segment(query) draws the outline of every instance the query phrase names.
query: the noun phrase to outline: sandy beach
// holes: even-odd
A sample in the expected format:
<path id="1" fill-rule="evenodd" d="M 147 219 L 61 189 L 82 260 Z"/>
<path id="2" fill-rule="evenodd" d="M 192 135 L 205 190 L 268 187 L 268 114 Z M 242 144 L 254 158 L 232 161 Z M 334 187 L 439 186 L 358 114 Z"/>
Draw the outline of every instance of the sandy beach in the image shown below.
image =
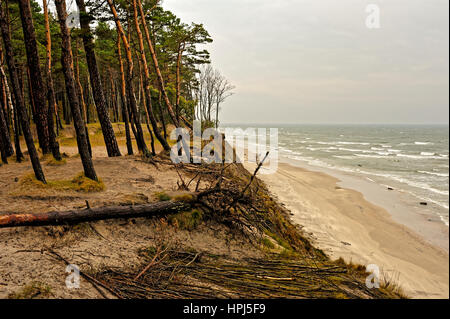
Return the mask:
<path id="1" fill-rule="evenodd" d="M 413 298 L 449 298 L 449 284 L 448 227 L 432 221 L 420 220 L 421 216 L 408 211 L 400 200 L 394 200 L 400 194 L 379 192 L 381 188 L 365 189 L 364 195 L 354 189 L 361 190 L 349 181 L 336 178 L 322 172 L 313 171 L 283 163 L 275 174 L 260 176 L 266 183 L 271 191 L 292 212 L 292 220 L 303 227 L 304 231 L 310 235 L 316 246 L 322 249 L 333 259 L 343 258 L 347 261 L 365 265 L 374 264 L 378 265 L 383 275 L 398 282 L 408 295 Z M 409 213 L 410 218 L 404 217 Z M 420 229 L 427 233 L 420 233 Z M 435 236 L 429 236 L 433 232 Z"/>

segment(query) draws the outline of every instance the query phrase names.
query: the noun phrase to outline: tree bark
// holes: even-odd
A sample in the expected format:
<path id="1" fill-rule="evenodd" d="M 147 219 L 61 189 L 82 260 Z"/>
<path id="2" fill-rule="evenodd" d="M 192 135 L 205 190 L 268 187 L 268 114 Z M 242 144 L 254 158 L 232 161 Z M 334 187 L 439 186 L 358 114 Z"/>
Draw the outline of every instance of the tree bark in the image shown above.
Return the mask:
<path id="1" fill-rule="evenodd" d="M 86 132 L 86 136 L 90 155 L 91 155 L 92 158 L 92 147 L 90 141 L 89 135 L 89 131 L 87 125 L 87 109 L 85 101 L 83 88 L 80 79 L 79 63 L 78 50 L 78 38 L 75 38 L 75 51 L 76 51 L 74 55 L 75 67 L 74 69 L 75 73 L 75 80 L 79 101 L 80 111 L 82 115 L 84 124 L 84 128 Z"/>
<path id="2" fill-rule="evenodd" d="M 126 86 L 124 70 L 121 51 L 120 39 L 120 35 L 118 33 L 117 44 L 117 51 L 120 69 L 121 81 L 121 91 L 120 89 L 122 104 L 122 116 L 125 124 L 126 140 L 128 155 L 133 155 L 133 149 L 131 139 L 129 115 L 128 104 L 126 98 Z"/>
<path id="3" fill-rule="evenodd" d="M 4 114 L 2 103 L 0 103 L 0 157 L 2 162 L 6 164 L 8 164 L 9 151 L 9 147 L 11 144 L 8 134 L 8 128 Z"/>
<path id="4" fill-rule="evenodd" d="M 77 138 L 77 142 L 80 155 L 84 169 L 85 176 L 93 180 L 98 181 L 97 175 L 95 171 L 90 152 L 85 128 L 85 124 L 81 115 L 80 107 L 77 96 L 73 71 L 73 58 L 71 48 L 71 40 L 68 28 L 66 24 L 67 14 L 65 0 L 55 0 L 55 3 L 59 20 L 61 32 L 61 61 L 66 84 L 66 89 L 73 117 Z"/>
<path id="5" fill-rule="evenodd" d="M 16 158 L 16 162 L 20 163 L 24 158 L 23 154 L 21 150 L 20 139 L 20 129 L 19 125 L 17 108 L 13 102 L 10 89 L 9 87 L 7 78 L 3 66 L 0 66 L 0 76 L 3 82 L 6 95 L 6 101 L 9 105 L 12 110 L 12 124 L 14 128 L 14 142 Z"/>
<path id="6" fill-rule="evenodd" d="M 180 120 L 180 109 L 179 111 L 180 106 L 181 86 L 181 77 L 182 59 L 182 55 L 185 48 L 185 44 L 184 43 L 179 45 L 178 50 L 177 58 L 176 77 L 176 115 L 178 123 Z"/>
<path id="7" fill-rule="evenodd" d="M 144 48 L 144 44 L 142 34 L 139 23 L 138 13 L 136 0 L 133 0 L 134 15 L 136 27 L 137 32 L 139 41 L 141 60 L 143 64 L 144 74 L 145 75 L 143 84 L 144 88 L 147 109 L 150 120 L 152 125 L 153 131 L 156 137 L 162 146 L 165 151 L 170 151 L 171 148 L 165 139 L 161 134 L 158 128 L 154 113 L 152 106 L 151 94 L 149 85 L 150 81 L 150 77 L 149 70 L 145 54 Z M 145 18 L 142 19 L 145 20 Z"/>
<path id="8" fill-rule="evenodd" d="M 5 54 L 10 76 L 17 109 L 19 114 L 20 119 L 25 140 L 27 145 L 28 151 L 35 175 L 37 180 L 46 183 L 45 177 L 40 163 L 38 154 L 35 146 L 29 124 L 28 115 L 26 109 L 17 71 L 12 47 L 9 23 L 9 19 L 7 18 L 6 11 L 3 5 L 3 1 L 0 1 L 0 27 L 3 39 L 5 50 Z"/>
<path id="9" fill-rule="evenodd" d="M 44 20 L 46 32 L 46 64 L 47 86 L 48 115 L 48 124 L 49 140 L 50 146 L 53 156 L 57 161 L 61 161 L 62 159 L 58 142 L 57 143 L 54 124 L 54 115 L 58 116 L 57 115 L 57 107 L 54 90 L 52 75 L 51 36 L 49 20 L 47 0 L 43 0 L 44 16 Z"/>
<path id="10" fill-rule="evenodd" d="M 35 119 L 38 135 L 39 143 L 43 153 L 46 154 L 50 153 L 50 142 L 47 116 L 46 95 L 46 91 L 43 82 L 40 67 L 40 62 L 34 26 L 32 18 L 31 8 L 29 0 L 18 0 L 20 9 L 20 13 L 24 38 L 25 50 L 26 48 L 28 66 L 30 74 L 30 81 L 35 107 Z"/>
<path id="11" fill-rule="evenodd" d="M 14 150 L 12 146 L 9 131 L 9 126 L 7 122 L 7 117 L 5 115 L 4 109 L 6 108 L 5 101 L 7 104 L 7 100 L 2 100 L 0 103 L 0 131 L 1 153 L 1 157 L 4 163 L 7 163 L 7 158 L 14 154 Z M 3 90 L 4 90 L 4 86 L 2 85 Z"/>
<path id="12" fill-rule="evenodd" d="M 139 149 L 144 156 L 149 157 L 150 153 L 145 143 L 142 127 L 139 120 L 139 115 L 137 110 L 136 101 L 134 96 L 133 75 L 133 71 L 134 65 L 132 57 L 131 49 L 117 12 L 112 0 L 107 0 L 111 11 L 114 17 L 117 29 L 121 37 L 125 49 L 128 67 L 127 70 L 127 90 L 128 96 L 127 101 L 130 107 L 132 113 L 136 131 L 136 141 Z"/>
<path id="13" fill-rule="evenodd" d="M 165 102 L 171 118 L 173 123 L 178 127 L 180 126 L 176 116 L 173 109 L 172 105 L 168 97 L 167 91 L 166 91 L 163 77 L 160 70 L 158 61 L 154 47 L 151 40 L 144 13 L 141 0 L 138 0 L 138 4 L 144 30 L 152 58 L 158 81 Z M 112 0 L 107 0 L 110 1 Z"/>
<path id="14" fill-rule="evenodd" d="M 18 214 L 5 213 L 0 215 L 0 228 L 5 228 L 29 226 L 40 226 L 61 225 L 74 224 L 92 221 L 125 218 L 150 217 L 168 215 L 188 209 L 191 205 L 182 202 L 165 201 L 167 202 L 160 202 L 143 205 L 131 206 L 122 206 L 104 207 L 98 208 L 57 212 L 52 212 L 40 214 L 26 214 L 16 213 Z"/>
<path id="15" fill-rule="evenodd" d="M 85 52 L 89 71 L 90 79 L 93 91 L 93 95 L 99 120 L 101 126 L 109 158 L 110 157 L 116 157 L 121 156 L 120 150 L 116 138 L 107 109 L 107 106 L 104 91 L 99 72 L 94 47 L 93 36 L 89 26 L 91 19 L 87 12 L 84 0 L 76 0 L 76 2 L 80 12 L 80 21 Z"/>

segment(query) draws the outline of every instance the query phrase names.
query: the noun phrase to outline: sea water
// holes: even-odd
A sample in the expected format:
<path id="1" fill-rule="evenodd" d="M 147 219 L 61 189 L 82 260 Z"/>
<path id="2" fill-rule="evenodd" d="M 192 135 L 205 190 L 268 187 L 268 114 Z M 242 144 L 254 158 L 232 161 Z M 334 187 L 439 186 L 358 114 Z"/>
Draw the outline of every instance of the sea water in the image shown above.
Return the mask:
<path id="1" fill-rule="evenodd" d="M 255 125 L 253 127 L 278 127 L 278 148 L 281 161 L 285 159 L 292 161 L 306 162 L 310 165 L 334 169 L 359 175 L 376 183 L 408 193 L 417 198 L 418 202 L 426 202 L 435 208 L 433 211 L 444 224 L 449 225 L 449 126 L 400 125 Z M 237 127 L 245 129 L 250 125 L 229 125 L 225 127 Z"/>

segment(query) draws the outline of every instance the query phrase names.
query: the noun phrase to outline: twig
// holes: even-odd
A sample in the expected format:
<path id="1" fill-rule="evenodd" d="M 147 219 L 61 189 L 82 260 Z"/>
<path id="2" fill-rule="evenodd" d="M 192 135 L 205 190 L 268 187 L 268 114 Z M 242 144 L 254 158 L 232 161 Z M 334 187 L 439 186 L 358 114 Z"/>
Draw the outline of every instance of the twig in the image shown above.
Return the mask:
<path id="1" fill-rule="evenodd" d="M 80 275 L 82 276 L 93 284 L 94 288 L 101 293 L 104 298 L 109 299 L 103 292 L 96 287 L 97 284 L 107 290 L 115 296 L 119 298 L 119 299 L 123 299 L 121 295 L 120 295 L 116 292 L 110 287 L 96 279 L 83 272 L 80 269 Z M 53 255 L 58 259 L 67 264 L 65 265 L 70 265 L 70 263 L 63 257 L 54 251 L 52 250 L 48 250 L 49 253 Z"/>
<path id="2" fill-rule="evenodd" d="M 254 172 L 254 173 L 251 177 L 250 181 L 242 191 L 240 195 L 234 199 L 232 203 L 229 207 L 230 208 L 235 206 L 238 201 L 244 197 L 245 193 L 251 185 L 256 177 L 256 176 L 260 169 L 261 168 L 268 157 L 270 152 L 267 152 L 264 158 L 258 165 Z"/>
<path id="3" fill-rule="evenodd" d="M 162 251 L 161 251 L 159 247 L 155 255 L 150 263 L 134 278 L 134 281 L 136 281 L 146 272 L 154 265 L 156 264 L 155 262 L 158 257 L 163 253 L 167 251 L 169 247 L 168 247 Z M 164 256 L 163 258 L 165 258 Z"/>

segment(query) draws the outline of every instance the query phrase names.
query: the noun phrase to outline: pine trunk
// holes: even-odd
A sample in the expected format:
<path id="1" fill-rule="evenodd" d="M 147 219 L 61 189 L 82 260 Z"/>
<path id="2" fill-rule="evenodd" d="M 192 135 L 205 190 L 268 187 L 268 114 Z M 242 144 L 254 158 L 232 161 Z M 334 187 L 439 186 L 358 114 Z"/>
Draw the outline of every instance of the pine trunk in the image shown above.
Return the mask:
<path id="1" fill-rule="evenodd" d="M 35 147 L 29 123 L 28 116 L 21 89 L 12 46 L 9 23 L 5 10 L 2 3 L 0 3 L 0 27 L 3 39 L 6 56 L 6 60 L 8 67 L 16 104 L 15 105 L 19 114 L 20 119 L 25 140 L 27 145 L 28 151 L 35 175 L 37 180 L 46 183 L 45 177 L 40 163 L 37 151 Z"/>
<path id="2" fill-rule="evenodd" d="M 43 0 L 44 16 L 44 20 L 46 32 L 46 65 L 47 87 L 48 114 L 48 121 L 49 141 L 51 150 L 54 158 L 58 161 L 62 161 L 59 145 L 56 139 L 54 120 L 54 117 L 57 113 L 57 107 L 54 90 L 52 75 L 51 38 L 48 10 L 47 0 Z"/>
<path id="3" fill-rule="evenodd" d="M 142 34 L 139 23 L 138 13 L 136 0 L 133 0 L 134 14 L 137 33 L 138 35 L 140 52 L 141 56 L 141 60 L 143 64 L 144 74 L 145 75 L 143 84 L 144 88 L 147 109 L 150 120 L 152 125 L 153 131 L 156 137 L 162 146 L 165 151 L 170 151 L 170 147 L 166 140 L 161 134 L 158 128 L 152 106 L 151 94 L 149 85 L 150 81 L 150 77 L 149 70 L 145 54 L 144 48 L 144 44 Z M 145 17 L 141 19 L 145 21 Z"/>
<path id="4" fill-rule="evenodd" d="M 84 46 L 89 72 L 92 89 L 96 107 L 108 154 L 108 156 L 113 157 L 121 156 L 120 150 L 116 139 L 109 115 L 107 110 L 107 106 L 103 88 L 101 81 L 94 49 L 93 36 L 89 25 L 90 21 L 90 17 L 86 11 L 84 0 L 76 0 L 76 2 L 80 11 L 80 21 Z"/>
<path id="5" fill-rule="evenodd" d="M 18 117 L 18 113 L 16 107 L 14 102 L 13 104 L 13 98 L 11 94 L 11 91 L 9 87 L 7 78 L 3 66 L 0 66 L 0 75 L 4 84 L 4 86 L 6 97 L 6 103 L 9 104 L 9 108 L 12 109 L 11 115 L 12 119 L 12 124 L 14 128 L 13 132 L 14 134 L 14 142 L 16 158 L 16 162 L 20 163 L 24 157 L 21 148 L 19 135 L 20 133 L 20 127 Z"/>
<path id="6" fill-rule="evenodd" d="M 128 155 L 133 155 L 133 149 L 131 140 L 130 123 L 128 106 L 126 98 L 126 85 L 122 58 L 120 41 L 120 35 L 118 35 L 117 44 L 117 51 L 120 68 L 121 84 L 121 91 L 120 89 L 122 104 L 122 114 L 123 120 L 125 124 L 126 138 L 126 143 L 127 147 Z"/>
<path id="7" fill-rule="evenodd" d="M 133 120 L 135 125 L 136 135 L 135 135 L 137 144 L 139 149 L 144 156 L 151 156 L 145 143 L 143 132 L 139 119 L 136 102 L 134 94 L 133 76 L 133 72 L 134 64 L 132 58 L 131 49 L 117 12 L 112 0 L 107 0 L 114 18 L 116 25 L 118 31 L 123 42 L 126 54 L 128 68 L 127 69 L 127 78 L 126 80 L 128 97 L 127 100 L 129 107 L 132 113 Z"/>
<path id="8" fill-rule="evenodd" d="M 85 124 L 82 117 L 78 100 L 73 70 L 73 58 L 71 48 L 71 40 L 69 31 L 66 22 L 67 16 L 65 0 L 55 0 L 55 3 L 58 15 L 61 32 L 61 62 L 66 84 L 66 89 L 72 114 L 77 137 L 78 148 L 84 169 L 85 176 L 93 180 L 98 181 L 89 150 L 88 140 L 86 135 Z"/>
<path id="9" fill-rule="evenodd" d="M 20 9 L 20 13 L 24 37 L 24 41 L 27 57 L 32 95 L 35 107 L 35 119 L 38 135 L 39 143 L 43 153 L 46 154 L 50 153 L 50 141 L 47 115 L 48 113 L 46 103 L 46 91 L 43 82 L 40 67 L 40 62 L 34 26 L 32 18 L 31 8 L 29 0 L 18 0 Z"/>
<path id="10" fill-rule="evenodd" d="M 168 97 L 167 91 L 166 91 L 163 77 L 160 70 L 158 61 L 154 47 L 152 43 L 147 25 L 145 18 L 145 16 L 142 5 L 141 0 L 138 0 L 138 4 L 145 34 L 146 34 L 146 38 L 150 51 L 157 77 L 163 97 L 165 102 L 170 116 L 175 126 L 179 127 L 179 122 L 178 122 L 171 103 Z"/>

